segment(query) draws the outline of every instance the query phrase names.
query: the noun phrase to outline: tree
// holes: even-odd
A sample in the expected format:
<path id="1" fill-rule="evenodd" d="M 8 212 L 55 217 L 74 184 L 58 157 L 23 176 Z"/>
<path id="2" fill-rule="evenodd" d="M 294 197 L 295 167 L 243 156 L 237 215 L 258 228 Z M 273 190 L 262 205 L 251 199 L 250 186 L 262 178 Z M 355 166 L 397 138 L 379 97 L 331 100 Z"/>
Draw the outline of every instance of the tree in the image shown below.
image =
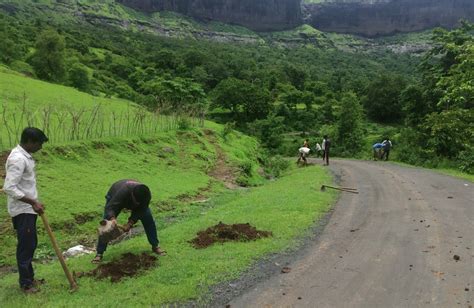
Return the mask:
<path id="1" fill-rule="evenodd" d="M 337 131 L 336 146 L 342 155 L 354 155 L 360 152 L 363 146 L 363 134 L 362 130 L 363 110 L 358 98 L 353 92 L 344 93 L 341 103 L 341 108 L 337 125 Z"/>
<path id="2" fill-rule="evenodd" d="M 75 63 L 69 71 L 68 74 L 70 84 L 74 87 L 80 90 L 85 92 L 89 91 L 90 81 L 90 76 L 89 71 L 87 67 L 79 63 Z"/>
<path id="3" fill-rule="evenodd" d="M 267 89 L 262 89 L 245 80 L 242 80 L 231 77 L 220 82 L 212 92 L 213 102 L 212 107 L 220 107 L 231 111 L 235 119 L 240 117 L 245 121 L 250 121 L 263 118 L 269 113 L 272 107 L 270 94 Z"/>
<path id="4" fill-rule="evenodd" d="M 198 84 L 188 79 L 179 77 L 173 78 L 171 77 L 167 78 L 157 77 L 143 84 L 140 89 L 144 94 L 155 98 L 154 103 L 148 101 L 152 109 L 158 108 L 168 109 L 169 112 L 184 111 L 195 111 L 204 112 L 208 103 L 206 95 L 200 84 Z"/>
<path id="5" fill-rule="evenodd" d="M 318 81 L 310 81 L 312 82 L 307 82 L 305 86 L 305 90 L 309 91 L 313 93 L 315 97 L 324 97 L 329 91 L 328 85 L 324 82 Z"/>
<path id="6" fill-rule="evenodd" d="M 16 45 L 15 42 L 2 33 L 0 33 L 0 41 L 2 42 L 0 45 L 0 61 L 4 63 L 9 64 L 20 57 L 19 56 L 20 53 L 19 46 Z"/>
<path id="7" fill-rule="evenodd" d="M 469 109 L 474 107 L 474 42 L 472 40 L 459 47 L 459 53 L 454 60 L 458 61 L 450 67 L 447 74 L 441 77 L 437 83 L 437 85 L 441 90 L 442 95 L 438 103 L 438 107 L 443 107 L 444 109 L 457 108 Z"/>
<path id="8" fill-rule="evenodd" d="M 299 90 L 303 90 L 307 76 L 307 74 L 305 70 L 301 68 L 291 64 L 285 66 L 284 70 L 290 82 L 295 88 Z"/>
<path id="9" fill-rule="evenodd" d="M 149 60 L 154 63 L 157 69 L 168 70 L 176 70 L 180 64 L 181 63 L 181 59 L 177 56 L 175 52 L 165 49 L 164 49 L 152 54 L 152 55 Z"/>
<path id="10" fill-rule="evenodd" d="M 302 99 L 302 103 L 305 104 L 306 109 L 307 111 L 312 110 L 312 107 L 315 102 L 316 99 L 313 93 L 309 91 L 303 91 Z"/>
<path id="11" fill-rule="evenodd" d="M 125 57 L 119 56 L 113 56 L 109 58 L 111 59 L 107 59 L 107 69 L 114 74 L 124 80 L 127 80 L 135 71 L 135 67 L 133 64 L 134 60 L 133 62 Z"/>
<path id="12" fill-rule="evenodd" d="M 419 125 L 422 121 L 424 117 L 428 114 L 433 111 L 431 107 L 428 103 L 423 96 L 423 92 L 422 88 L 418 85 L 410 85 L 401 92 L 400 97 L 400 101 L 403 107 L 403 110 L 405 114 L 405 120 L 406 124 L 412 127 Z"/>
<path id="13" fill-rule="evenodd" d="M 281 96 L 281 100 L 288 108 L 290 110 L 294 113 L 296 113 L 297 108 L 297 104 L 304 103 L 304 93 L 290 85 L 291 86 L 287 88 L 283 91 L 285 91 Z"/>
<path id="14" fill-rule="evenodd" d="M 423 81 L 426 98 L 440 109 L 447 110 L 454 107 L 468 108 L 473 106 L 473 89 L 474 41 L 473 36 L 474 24 L 463 21 L 461 27 L 457 29 L 449 31 L 442 29 L 436 29 L 433 33 L 434 46 L 424 58 L 420 66 L 421 71 L 423 75 Z"/>
<path id="15" fill-rule="evenodd" d="M 433 149 L 436 155 L 449 158 L 456 158 L 459 153 L 467 149 L 473 149 L 474 131 L 474 109 L 455 109 L 441 112 L 442 113 L 433 113 L 428 116 L 422 127 L 426 133 L 427 144 L 429 148 Z"/>
<path id="16" fill-rule="evenodd" d="M 366 95 L 364 102 L 364 106 L 368 116 L 372 120 L 384 123 L 396 123 L 400 121 L 404 115 L 401 101 L 399 100 L 400 94 L 405 87 L 405 81 L 399 76 L 388 75 L 384 74 L 379 77 L 367 86 L 365 93 Z"/>
<path id="17" fill-rule="evenodd" d="M 270 152 L 275 153 L 277 152 L 279 147 L 283 144 L 283 140 L 282 135 L 285 131 L 284 118 L 280 116 L 278 116 L 271 114 L 268 118 L 260 120 L 256 120 L 248 125 L 248 128 L 251 134 L 258 137 L 263 145 L 268 148 Z"/>
<path id="18" fill-rule="evenodd" d="M 243 107 L 245 115 L 245 121 L 251 121 L 257 119 L 265 119 L 272 109 L 272 103 L 270 94 L 267 89 L 262 89 L 252 84 L 245 92 L 245 99 Z"/>
<path id="19" fill-rule="evenodd" d="M 213 102 L 211 105 L 213 107 L 220 107 L 231 111 L 235 118 L 245 103 L 246 98 L 244 94 L 246 88 L 250 87 L 251 85 L 249 82 L 231 77 L 221 81 L 214 89 L 212 92 Z"/>
<path id="20" fill-rule="evenodd" d="M 38 36 L 35 47 L 36 49 L 30 60 L 31 64 L 35 70 L 37 76 L 42 79 L 57 82 L 62 82 L 65 78 L 66 74 L 65 59 L 65 42 L 64 37 L 60 35 L 54 30 L 45 30 Z"/>

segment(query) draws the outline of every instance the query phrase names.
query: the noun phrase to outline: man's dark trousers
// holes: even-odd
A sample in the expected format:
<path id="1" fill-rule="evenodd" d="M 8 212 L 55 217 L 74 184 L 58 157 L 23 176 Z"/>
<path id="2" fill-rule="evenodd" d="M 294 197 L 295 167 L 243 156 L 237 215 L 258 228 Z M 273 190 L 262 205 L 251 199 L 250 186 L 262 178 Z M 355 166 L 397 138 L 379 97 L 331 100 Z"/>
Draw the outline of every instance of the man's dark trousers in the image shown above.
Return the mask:
<path id="1" fill-rule="evenodd" d="M 16 255 L 19 274 L 19 281 L 20 287 L 29 287 L 33 285 L 34 275 L 34 271 L 32 266 L 32 262 L 35 250 L 37 246 L 37 234 L 36 227 L 37 215 L 33 214 L 21 214 L 12 218 L 14 228 L 17 233 L 17 248 Z"/>

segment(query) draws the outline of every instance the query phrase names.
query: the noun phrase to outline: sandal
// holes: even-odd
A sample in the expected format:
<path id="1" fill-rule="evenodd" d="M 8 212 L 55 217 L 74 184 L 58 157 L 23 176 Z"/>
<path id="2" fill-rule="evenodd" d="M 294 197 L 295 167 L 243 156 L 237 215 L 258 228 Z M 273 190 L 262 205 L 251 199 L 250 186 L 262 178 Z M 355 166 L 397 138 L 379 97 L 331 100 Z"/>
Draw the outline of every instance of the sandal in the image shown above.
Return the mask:
<path id="1" fill-rule="evenodd" d="M 21 287 L 21 290 L 24 292 L 22 293 L 29 294 L 34 294 L 40 292 L 40 290 L 32 285 L 31 286 L 27 286 Z"/>
<path id="2" fill-rule="evenodd" d="M 42 285 L 46 283 L 45 279 L 34 279 L 33 282 L 33 286 L 37 288 Z"/>
<path id="3" fill-rule="evenodd" d="M 98 254 L 94 257 L 95 258 L 91 260 L 91 263 L 96 264 L 102 263 L 101 262 L 103 258 L 103 255 L 99 254 Z"/>
<path id="4" fill-rule="evenodd" d="M 159 247 L 154 247 L 156 248 L 152 248 L 152 252 L 159 255 L 160 256 L 165 256 L 167 255 L 166 251 L 163 250 Z"/>

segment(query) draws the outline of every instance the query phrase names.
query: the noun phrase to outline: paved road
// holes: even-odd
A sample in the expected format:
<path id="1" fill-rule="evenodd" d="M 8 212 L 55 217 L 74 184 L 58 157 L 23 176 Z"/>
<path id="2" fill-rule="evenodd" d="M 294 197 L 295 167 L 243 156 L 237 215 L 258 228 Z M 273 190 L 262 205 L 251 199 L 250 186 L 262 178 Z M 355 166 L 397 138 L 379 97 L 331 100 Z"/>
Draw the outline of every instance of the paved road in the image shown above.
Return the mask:
<path id="1" fill-rule="evenodd" d="M 329 222 L 319 239 L 308 253 L 291 264 L 291 272 L 287 274 L 277 274 L 240 297 L 229 303 L 232 307 L 423 307 L 427 306 L 446 307 L 471 307 L 474 303 L 474 184 L 421 169 L 402 167 L 381 162 L 345 161 L 334 161 L 331 167 L 336 174 L 341 176 L 343 186 L 355 187 L 360 191 L 359 195 L 344 193 L 336 206 Z M 455 255 L 460 257 L 459 262 L 454 259 Z"/>

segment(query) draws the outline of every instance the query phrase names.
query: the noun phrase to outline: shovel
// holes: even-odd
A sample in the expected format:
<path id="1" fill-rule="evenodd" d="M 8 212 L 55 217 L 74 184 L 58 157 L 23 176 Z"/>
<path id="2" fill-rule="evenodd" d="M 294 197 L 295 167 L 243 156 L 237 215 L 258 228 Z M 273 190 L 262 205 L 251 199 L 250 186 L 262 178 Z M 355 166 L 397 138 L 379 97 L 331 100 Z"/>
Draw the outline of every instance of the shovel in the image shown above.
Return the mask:
<path id="1" fill-rule="evenodd" d="M 40 216 L 43 222 L 45 228 L 48 234 L 56 254 L 61 264 L 65 274 L 70 284 L 70 287 L 71 291 L 76 291 L 78 287 L 77 284 L 68 269 L 63 256 L 60 250 L 59 250 L 57 242 L 46 217 L 45 213 L 41 213 Z"/>
<path id="2" fill-rule="evenodd" d="M 335 186 L 326 185 L 322 184 L 321 189 L 319 190 L 324 191 L 327 189 L 325 188 L 329 188 L 346 192 L 357 194 L 359 194 L 359 193 L 356 188 L 340 187 L 333 187 Z"/>

